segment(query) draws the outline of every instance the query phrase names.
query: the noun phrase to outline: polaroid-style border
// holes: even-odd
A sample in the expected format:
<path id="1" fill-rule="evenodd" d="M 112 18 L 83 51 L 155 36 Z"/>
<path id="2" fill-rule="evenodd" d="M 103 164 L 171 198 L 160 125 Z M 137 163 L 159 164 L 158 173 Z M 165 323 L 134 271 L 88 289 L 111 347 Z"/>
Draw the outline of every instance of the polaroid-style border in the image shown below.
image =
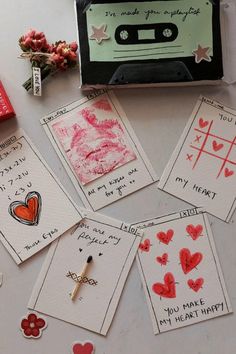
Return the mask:
<path id="1" fill-rule="evenodd" d="M 134 229 L 131 224 L 126 224 L 122 223 L 118 226 L 100 221 L 98 219 L 90 217 L 85 215 L 85 219 L 95 222 L 99 224 L 111 227 L 121 231 L 125 232 L 130 235 L 131 233 L 134 238 L 131 246 L 124 262 L 113 292 L 109 301 L 99 332 L 95 332 L 102 335 L 106 335 L 112 322 L 116 309 L 119 303 L 121 294 L 124 287 L 121 282 L 130 257 L 130 253 L 132 252 L 135 247 L 136 243 L 140 243 L 143 235 L 142 231 L 137 228 Z M 61 238 L 58 238 L 51 246 L 40 274 L 35 286 L 33 290 L 32 297 L 29 302 L 28 307 L 29 308 L 45 314 L 52 317 L 62 320 L 68 323 L 72 323 L 67 320 L 53 316 L 45 312 L 41 311 L 37 308 L 37 304 L 44 286 L 48 273 L 53 262 L 54 257 Z M 114 312 L 112 312 L 111 321 L 109 321 L 108 325 L 106 324 L 107 318 L 109 315 L 110 308 L 113 304 L 113 300 L 118 290 L 118 300 L 114 307 Z M 124 284 L 126 280 L 131 267 L 126 270 Z M 117 221 L 117 220 L 101 215 L 112 222 Z M 130 261 L 132 266 L 133 260 L 134 262 L 136 251 L 133 258 Z M 71 235 L 77 230 L 73 228 L 70 234 Z M 91 329 L 78 325 L 79 327 L 84 328 L 89 330 Z M 132 229 L 132 232 L 128 231 Z M 91 211 L 88 212 L 91 213 Z"/>
<path id="2" fill-rule="evenodd" d="M 51 176 L 55 182 L 68 199 L 80 217 L 83 218 L 83 216 L 79 209 L 76 206 L 61 184 L 47 164 L 36 149 L 26 134 L 24 136 L 22 130 L 20 130 L 8 138 L 4 142 L 0 144 L 0 151 L 2 151 L 8 148 L 13 144 L 17 142 L 22 139 L 24 140 L 24 141 L 42 164 L 47 171 Z M 8 239 L 0 229 L 0 238 L 2 242 L 5 246 L 7 250 L 16 262 L 18 265 L 30 258 L 32 255 L 30 257 L 22 259 L 19 254 L 21 252 L 17 252 Z M 39 248 L 37 252 L 49 245 L 47 244 L 46 243 L 43 247 Z M 1 145 L 5 144 L 6 142 L 6 146 L 1 148 Z M 14 253 L 10 252 L 10 248 L 14 252 Z M 14 138 L 14 140 L 10 139 Z"/>
<path id="3" fill-rule="evenodd" d="M 194 108 L 190 118 L 179 140 L 180 141 L 184 137 L 183 141 L 181 145 L 177 144 L 166 166 L 158 184 L 158 189 L 159 189 L 174 197 L 187 203 L 197 208 L 200 206 L 193 204 L 188 201 L 165 190 L 167 184 L 178 159 L 180 154 L 181 154 L 186 140 L 188 137 L 199 111 L 203 104 L 204 103 L 215 108 L 219 109 L 224 112 L 232 115 L 236 117 L 236 114 L 232 112 L 230 107 L 224 106 L 217 101 L 209 99 L 204 96 L 200 96 Z M 236 195 L 229 209 L 228 213 L 225 219 L 206 211 L 211 215 L 215 217 L 228 223 L 230 220 L 235 210 L 236 204 Z M 171 168 L 168 168 L 171 160 L 174 155 L 174 161 L 171 165 Z M 193 118 L 191 117 L 195 111 Z M 234 112 L 236 111 L 232 109 Z"/>
<path id="4" fill-rule="evenodd" d="M 63 106 L 56 111 L 44 117 L 40 120 L 41 124 L 45 130 L 47 135 L 53 146 L 63 165 L 67 172 L 67 167 L 69 171 L 69 176 L 72 182 L 76 189 L 79 187 L 81 197 L 83 204 L 87 207 L 91 208 L 92 211 L 96 211 L 102 209 L 102 208 L 115 202 L 123 198 L 119 198 L 115 201 L 112 201 L 105 205 L 98 208 L 93 207 L 90 201 L 87 197 L 83 187 L 77 177 L 76 174 L 65 155 L 63 154 L 63 150 L 54 135 L 48 123 L 50 123 L 54 120 L 62 116 L 71 112 L 85 104 L 89 101 L 94 99 L 102 95 L 107 94 L 109 100 L 114 109 L 117 113 L 125 129 L 126 134 L 132 142 L 135 147 L 138 159 L 140 158 L 143 164 L 151 179 L 151 182 L 146 185 L 138 190 L 139 190 L 155 182 L 158 182 L 159 180 L 147 156 L 138 140 L 138 139 L 124 111 L 113 92 L 103 89 L 90 94 L 82 99 L 75 101 L 68 105 Z M 130 130 L 134 132 L 135 139 L 134 140 L 130 133 Z M 134 192 L 130 192 L 125 197 L 133 193 L 135 193 Z"/>
<path id="5" fill-rule="evenodd" d="M 207 218 L 206 213 L 202 208 L 193 208 L 191 209 L 187 209 L 176 213 L 172 213 L 158 217 L 142 221 L 141 223 L 145 223 L 140 228 L 145 231 L 146 228 L 148 228 L 184 218 L 192 217 L 195 215 L 202 215 L 204 225 L 206 232 L 207 239 L 212 253 L 220 286 L 221 288 L 227 310 L 227 313 L 222 314 L 214 317 L 219 317 L 233 312 L 230 301 L 228 295 L 222 271 L 218 257 L 212 233 L 209 222 Z M 169 331 L 174 330 L 175 328 L 162 331 L 160 329 L 157 316 L 155 312 L 154 307 L 151 296 L 146 279 L 139 253 L 138 252 L 136 257 L 141 275 L 142 279 L 145 284 L 144 290 L 148 299 L 154 331 L 154 334 L 160 334 Z M 191 322 L 190 324 L 186 324 L 181 327 L 186 327 L 193 324 Z M 140 225 L 140 221 L 131 225 Z M 211 318 L 203 320 L 210 320 Z M 162 222 L 158 222 L 159 219 Z"/>

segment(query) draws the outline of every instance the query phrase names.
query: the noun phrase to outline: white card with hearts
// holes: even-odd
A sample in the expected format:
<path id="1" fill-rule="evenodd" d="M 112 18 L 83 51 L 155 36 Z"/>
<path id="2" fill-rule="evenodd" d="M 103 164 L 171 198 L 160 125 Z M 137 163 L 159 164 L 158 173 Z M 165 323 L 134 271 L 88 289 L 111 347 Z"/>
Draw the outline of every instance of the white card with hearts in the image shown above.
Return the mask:
<path id="1" fill-rule="evenodd" d="M 235 188 L 236 182 L 236 110 L 224 106 L 216 101 L 208 99 L 204 97 L 200 97 L 197 103 L 175 150 L 161 178 L 158 188 L 192 204 L 197 207 L 202 207 L 206 211 L 228 223 L 235 209 L 236 203 L 236 192 Z"/>
<path id="2" fill-rule="evenodd" d="M 101 334 L 106 335 L 113 319 L 122 291 L 142 237 L 143 232 L 134 227 L 94 212 L 83 210 L 85 217 L 73 230 L 68 232 L 53 243 L 51 247 L 34 288 L 28 307 L 37 311 Z M 79 290 L 74 292 L 75 288 L 79 283 Z M 86 266 L 86 272 L 82 271 Z"/>
<path id="3" fill-rule="evenodd" d="M 232 311 L 215 247 L 209 223 L 206 214 L 200 209 L 195 208 L 177 213 L 144 221 L 133 226 L 139 227 L 143 230 L 145 235 L 143 240 L 139 247 L 137 259 L 145 293 L 149 308 L 155 334 L 157 334 L 203 321 L 212 318 L 227 314 Z"/>
<path id="4" fill-rule="evenodd" d="M 41 123 L 72 181 L 82 200 L 86 208 L 96 211 L 108 205 L 157 181 L 157 177 L 130 124 L 123 110 L 113 92 L 104 90 L 100 90 L 90 94 L 82 99 L 63 107 L 41 119 Z"/>
<path id="5" fill-rule="evenodd" d="M 23 130 L 18 130 L 0 144 L 0 239 L 17 264 L 21 263 L 29 258 L 39 251 L 76 224 L 83 218 L 82 214 L 78 208 L 73 202 L 51 170 Z"/>

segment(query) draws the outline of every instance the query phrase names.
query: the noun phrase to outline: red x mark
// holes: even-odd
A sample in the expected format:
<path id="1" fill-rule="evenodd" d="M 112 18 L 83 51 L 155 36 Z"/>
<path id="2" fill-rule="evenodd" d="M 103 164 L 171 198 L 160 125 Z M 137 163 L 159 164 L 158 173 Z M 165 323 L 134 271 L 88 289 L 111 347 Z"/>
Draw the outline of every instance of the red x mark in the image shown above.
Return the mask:
<path id="1" fill-rule="evenodd" d="M 187 154 L 187 156 L 186 160 L 192 161 L 192 159 L 193 155 L 191 154 L 192 155 Z"/>
<path id="2" fill-rule="evenodd" d="M 201 136 L 196 136 L 195 140 L 193 141 L 196 142 L 200 142 Z"/>

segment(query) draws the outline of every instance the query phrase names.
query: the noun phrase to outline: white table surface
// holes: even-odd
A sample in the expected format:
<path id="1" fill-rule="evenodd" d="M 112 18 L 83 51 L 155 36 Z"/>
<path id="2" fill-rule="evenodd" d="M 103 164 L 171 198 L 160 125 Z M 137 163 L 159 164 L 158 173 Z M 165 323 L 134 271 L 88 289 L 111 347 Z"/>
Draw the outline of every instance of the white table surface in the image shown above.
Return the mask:
<path id="1" fill-rule="evenodd" d="M 39 340 L 24 339 L 19 329 L 20 318 L 28 312 L 26 306 L 36 279 L 47 252 L 45 249 L 18 268 L 1 243 L 0 243 L 0 270 L 4 275 L 4 282 L 0 290 L 0 354 L 69 354 L 72 342 L 87 339 L 95 342 L 96 354 L 226 354 L 235 353 L 236 343 L 236 318 L 234 314 L 221 317 L 184 328 L 154 336 L 150 318 L 136 263 L 132 267 L 115 316 L 107 337 L 103 337 L 56 319 L 48 317 L 48 327 Z M 0 0 L 0 78 L 3 82 L 17 114 L 17 119 L 0 124 L 0 140 L 12 133 L 19 126 L 24 128 L 65 187 L 81 206 L 81 202 L 49 141 L 39 123 L 41 117 L 60 106 L 82 97 L 82 93 L 79 89 L 79 76 L 77 70 L 65 73 L 47 81 L 43 88 L 44 95 L 41 99 L 27 94 L 21 85 L 30 75 L 30 64 L 17 58 L 20 52 L 17 42 L 19 37 L 31 27 L 45 32 L 49 40 L 53 42 L 59 39 L 70 41 L 76 40 L 76 30 L 73 0 Z M 235 85 L 226 87 L 205 87 L 153 89 L 136 89 L 115 91 L 133 127 L 156 171 L 160 176 L 180 136 L 197 99 L 200 94 L 216 98 L 225 104 L 236 108 L 236 94 Z M 103 209 L 103 213 L 128 222 L 132 222 L 180 210 L 189 205 L 157 189 L 157 185 L 152 185 Z M 229 225 L 209 215 L 229 295 L 234 309 L 236 308 L 236 280 L 235 276 L 236 256 L 236 241 L 235 228 L 235 213 Z"/>

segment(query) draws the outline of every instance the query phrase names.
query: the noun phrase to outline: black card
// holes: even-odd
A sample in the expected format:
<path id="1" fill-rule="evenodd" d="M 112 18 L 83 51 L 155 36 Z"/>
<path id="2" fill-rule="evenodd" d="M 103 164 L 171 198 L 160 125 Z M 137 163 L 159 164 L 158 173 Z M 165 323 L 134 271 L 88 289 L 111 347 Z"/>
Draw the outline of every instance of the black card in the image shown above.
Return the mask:
<path id="1" fill-rule="evenodd" d="M 136 85 L 143 85 L 167 83 L 188 83 L 205 82 L 212 83 L 222 79 L 223 75 L 220 21 L 220 0 L 185 0 L 121 1 L 94 0 L 88 8 L 78 0 L 76 4 L 78 24 L 80 52 L 81 80 L 82 88 Z"/>

